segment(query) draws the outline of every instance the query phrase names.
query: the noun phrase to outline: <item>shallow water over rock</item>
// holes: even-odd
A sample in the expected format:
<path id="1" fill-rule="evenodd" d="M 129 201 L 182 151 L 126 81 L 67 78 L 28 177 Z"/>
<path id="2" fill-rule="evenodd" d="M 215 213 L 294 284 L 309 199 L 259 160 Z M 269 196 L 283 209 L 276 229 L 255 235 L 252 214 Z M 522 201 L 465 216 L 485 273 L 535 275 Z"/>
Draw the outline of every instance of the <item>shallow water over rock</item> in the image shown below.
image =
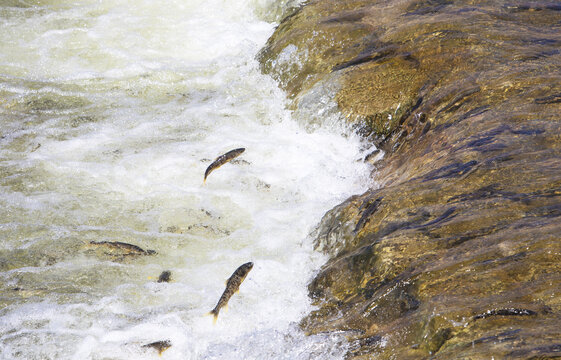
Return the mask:
<path id="1" fill-rule="evenodd" d="M 521 358 L 558 356 L 561 345 L 561 106 L 561 7 L 552 1 L 526 1 L 394 0 L 337 2 L 322 0 L 310 2 L 283 21 L 261 54 L 262 69 L 277 78 L 293 98 L 293 108 L 298 109 L 319 88 L 337 88 L 331 97 L 342 120 L 352 122 L 363 135 L 387 152 L 372 175 L 381 186 L 351 198 L 326 215 L 318 231 L 316 247 L 332 257 L 308 288 L 320 308 L 301 323 L 311 333 L 343 329 L 353 344 L 348 354 L 355 358 L 380 358 Z"/>

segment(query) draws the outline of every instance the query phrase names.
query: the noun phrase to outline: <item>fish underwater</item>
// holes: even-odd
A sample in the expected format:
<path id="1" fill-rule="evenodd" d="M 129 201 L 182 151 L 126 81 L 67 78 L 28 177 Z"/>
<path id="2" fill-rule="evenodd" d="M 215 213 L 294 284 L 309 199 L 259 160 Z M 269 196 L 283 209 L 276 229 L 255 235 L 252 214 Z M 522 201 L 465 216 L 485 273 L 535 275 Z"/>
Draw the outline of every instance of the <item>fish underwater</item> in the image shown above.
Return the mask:
<path id="1" fill-rule="evenodd" d="M 229 300 L 233 294 L 239 292 L 239 287 L 246 277 L 249 272 L 253 266 L 253 262 L 248 262 L 238 267 L 226 282 L 226 287 L 217 304 L 214 309 L 209 312 L 208 315 L 212 314 L 214 318 L 212 323 L 216 323 L 219 312 L 221 308 L 226 306 Z"/>
<path id="2" fill-rule="evenodd" d="M 140 247 L 136 245 L 117 241 L 112 242 L 110 241 L 100 241 L 98 242 L 94 241 L 90 241 L 89 244 L 93 246 L 101 247 L 105 247 L 108 251 L 113 252 L 119 252 L 124 254 L 122 255 L 153 255 L 157 252 L 153 250 L 145 250 Z"/>
<path id="3" fill-rule="evenodd" d="M 160 283 L 165 282 L 169 282 L 171 278 L 171 271 L 167 270 L 165 271 L 163 271 L 160 275 L 157 282 Z"/>
<path id="4" fill-rule="evenodd" d="M 206 183 L 206 180 L 209 174 L 214 170 L 242 154 L 245 150 L 245 148 L 237 148 L 217 157 L 207 168 L 205 172 L 204 179 L 203 183 Z"/>

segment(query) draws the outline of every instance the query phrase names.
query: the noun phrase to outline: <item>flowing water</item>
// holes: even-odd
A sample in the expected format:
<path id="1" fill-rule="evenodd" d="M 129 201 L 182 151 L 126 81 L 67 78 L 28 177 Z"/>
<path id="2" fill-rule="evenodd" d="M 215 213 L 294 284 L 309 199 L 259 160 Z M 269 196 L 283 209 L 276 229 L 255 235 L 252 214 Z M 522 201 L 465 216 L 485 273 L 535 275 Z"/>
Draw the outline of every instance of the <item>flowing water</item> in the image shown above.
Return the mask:
<path id="1" fill-rule="evenodd" d="M 334 335 L 304 336 L 297 324 L 311 308 L 305 285 L 326 259 L 312 250 L 309 234 L 325 212 L 350 195 L 366 190 L 370 168 L 358 160 L 368 149 L 345 129 L 327 126 L 307 130 L 308 118 L 293 118 L 285 105 L 285 95 L 271 78 L 260 73 L 255 56 L 273 31 L 283 7 L 268 1 L 180 0 L 161 1 L 87 0 L 70 2 L 51 0 L 9 0 L 0 2 L 0 359 L 158 359 L 158 351 L 141 345 L 167 339 L 173 345 L 161 355 L 167 359 L 279 359 L 342 358 L 346 345 Z M 214 325 L 206 313 L 213 308 L 224 289 L 224 282 L 240 264 L 253 260 L 255 266 Z M 239 146 L 247 149 L 240 157 L 210 174 L 203 186 L 203 172 L 215 157 Z M 134 255 L 90 242 L 126 242 L 157 253 Z M 171 283 L 156 282 L 163 270 L 171 270 Z"/>

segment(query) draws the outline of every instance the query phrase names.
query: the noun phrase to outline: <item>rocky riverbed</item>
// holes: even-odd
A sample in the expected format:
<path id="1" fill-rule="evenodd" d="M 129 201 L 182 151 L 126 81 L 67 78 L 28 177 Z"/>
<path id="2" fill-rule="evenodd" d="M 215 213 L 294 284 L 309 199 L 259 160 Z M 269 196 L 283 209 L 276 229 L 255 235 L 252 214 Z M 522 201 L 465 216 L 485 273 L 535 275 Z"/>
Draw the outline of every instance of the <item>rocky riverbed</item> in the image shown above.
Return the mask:
<path id="1" fill-rule="evenodd" d="M 307 112 L 311 127 L 315 117 L 336 113 L 386 153 L 382 160 L 375 161 L 372 176 L 380 186 L 345 201 L 325 215 L 317 231 L 316 248 L 329 254 L 331 258 L 309 285 L 309 293 L 319 308 L 301 322 L 307 333 L 344 332 L 351 343 L 348 357 L 360 359 L 561 358 L 561 6 L 555 1 L 426 0 L 313 0 L 294 10 L 277 29 L 260 55 L 262 71 L 272 75 L 290 95 L 294 112 Z"/>

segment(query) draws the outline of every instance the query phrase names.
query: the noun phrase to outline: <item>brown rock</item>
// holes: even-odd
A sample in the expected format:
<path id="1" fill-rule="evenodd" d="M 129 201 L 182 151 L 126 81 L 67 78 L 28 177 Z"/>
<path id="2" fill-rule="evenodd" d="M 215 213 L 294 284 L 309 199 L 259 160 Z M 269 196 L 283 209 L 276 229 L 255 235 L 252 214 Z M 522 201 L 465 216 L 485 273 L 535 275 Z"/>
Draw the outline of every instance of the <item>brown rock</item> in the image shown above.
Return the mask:
<path id="1" fill-rule="evenodd" d="M 348 357 L 370 359 L 467 358 L 471 359 L 552 357 L 561 355 L 561 135 L 561 7 L 547 1 L 516 1 L 505 5 L 489 0 L 409 0 L 345 1 L 317 0 L 307 4 L 281 24 L 261 55 L 263 70 L 273 75 L 290 94 L 295 108 L 303 106 L 303 100 L 317 84 L 337 82 L 332 99 L 341 115 L 387 152 L 373 173 L 381 187 L 351 198 L 327 214 L 318 229 L 316 247 L 331 257 L 310 285 L 310 294 L 319 308 L 302 321 L 302 327 L 310 333 L 346 330 L 351 343 Z"/>

